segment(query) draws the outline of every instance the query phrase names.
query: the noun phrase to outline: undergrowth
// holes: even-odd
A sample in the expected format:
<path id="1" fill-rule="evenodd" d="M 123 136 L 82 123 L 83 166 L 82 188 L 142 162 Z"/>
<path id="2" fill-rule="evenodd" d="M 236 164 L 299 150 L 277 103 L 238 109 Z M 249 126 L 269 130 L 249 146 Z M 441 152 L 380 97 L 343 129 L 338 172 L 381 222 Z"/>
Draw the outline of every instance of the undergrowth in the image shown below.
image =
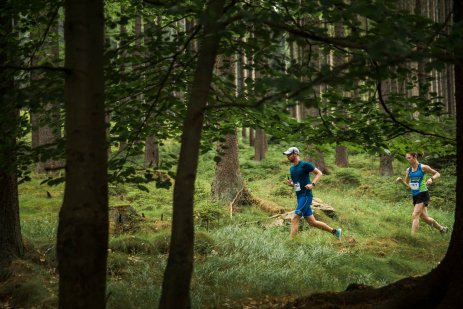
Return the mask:
<path id="1" fill-rule="evenodd" d="M 298 296 L 314 292 L 344 290 L 351 282 L 379 287 L 405 277 L 425 274 L 437 265 L 446 252 L 450 235 L 443 235 L 422 223 L 418 236 L 410 237 L 412 202 L 406 188 L 394 182 L 398 175 L 403 177 L 407 165 L 398 161 L 394 161 L 394 176 L 378 177 L 379 159 L 359 153 L 350 156 L 350 168 L 336 168 L 332 152 L 327 154 L 326 161 L 331 174 L 324 175 L 313 194 L 336 209 L 337 220 L 321 215 L 322 220 L 331 226 L 343 228 L 343 238 L 339 242 L 331 234 L 304 225 L 295 239 L 289 240 L 289 225 L 275 223 L 269 214 L 254 206 L 242 206 L 230 215 L 229 209 L 211 199 L 210 185 L 214 174 L 213 152 L 208 152 L 200 157 L 197 177 L 194 214 L 196 226 L 195 249 L 195 265 L 191 285 L 192 304 L 194 308 L 212 308 L 250 298 Z M 129 205 L 145 217 L 141 228 L 125 234 L 111 235 L 108 256 L 108 308 L 152 308 L 158 305 L 170 241 L 170 222 L 172 215 L 172 189 L 161 189 L 149 184 L 150 193 L 139 191 L 131 185 L 110 185 L 110 206 Z M 20 282 L 17 289 L 10 293 L 10 304 L 16 302 L 23 308 L 38 307 L 42 304 L 56 304 L 57 283 L 55 248 L 58 214 L 63 196 L 63 186 L 49 187 L 40 184 L 41 177 L 35 174 L 33 180 L 20 186 L 21 225 L 23 234 L 39 257 L 29 280 Z M 282 153 L 288 145 L 271 144 L 265 160 L 258 162 L 252 160 L 253 148 L 240 141 L 241 173 L 247 188 L 252 195 L 272 202 L 289 211 L 293 209 L 295 202 L 294 193 L 284 183 L 288 175 L 290 164 Z M 455 202 L 454 189 L 455 183 L 454 166 L 441 169 L 442 177 L 430 187 L 431 199 L 428 213 L 442 224 L 452 227 Z M 36 281 L 55 282 L 42 288 Z"/>

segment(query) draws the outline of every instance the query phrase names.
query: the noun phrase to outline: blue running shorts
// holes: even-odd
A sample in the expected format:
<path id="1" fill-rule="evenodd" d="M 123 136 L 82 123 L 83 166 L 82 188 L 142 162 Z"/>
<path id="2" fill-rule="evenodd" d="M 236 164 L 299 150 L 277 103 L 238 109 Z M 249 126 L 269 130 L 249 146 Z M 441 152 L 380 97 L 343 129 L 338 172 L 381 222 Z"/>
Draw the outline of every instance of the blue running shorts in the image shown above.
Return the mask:
<path id="1" fill-rule="evenodd" d="M 295 214 L 301 217 L 309 217 L 313 215 L 312 209 L 311 206 L 313 197 L 310 195 L 306 196 L 308 195 L 303 194 L 303 195 L 297 197 L 297 206 L 295 210 Z"/>

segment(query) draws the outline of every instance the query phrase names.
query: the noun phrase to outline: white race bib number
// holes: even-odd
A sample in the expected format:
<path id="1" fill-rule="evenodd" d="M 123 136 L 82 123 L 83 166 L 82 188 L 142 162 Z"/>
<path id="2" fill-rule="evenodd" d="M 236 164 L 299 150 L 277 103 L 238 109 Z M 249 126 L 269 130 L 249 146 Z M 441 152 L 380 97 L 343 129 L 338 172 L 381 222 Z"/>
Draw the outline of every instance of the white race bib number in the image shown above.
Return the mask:
<path id="1" fill-rule="evenodd" d="M 294 190 L 297 192 L 301 190 L 300 183 L 295 183 L 294 186 Z"/>
<path id="2" fill-rule="evenodd" d="M 413 190 L 419 190 L 419 183 L 417 182 L 410 182 L 410 188 Z"/>

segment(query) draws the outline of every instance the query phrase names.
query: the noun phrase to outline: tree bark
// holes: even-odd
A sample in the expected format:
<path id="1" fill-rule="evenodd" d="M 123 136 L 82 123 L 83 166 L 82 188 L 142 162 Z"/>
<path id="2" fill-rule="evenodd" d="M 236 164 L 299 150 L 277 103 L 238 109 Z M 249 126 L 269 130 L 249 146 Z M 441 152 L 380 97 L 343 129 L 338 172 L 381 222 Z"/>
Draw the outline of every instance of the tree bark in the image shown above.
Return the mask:
<path id="1" fill-rule="evenodd" d="M 380 161 L 379 174 L 382 176 L 392 176 L 393 174 L 393 166 L 392 164 L 393 160 L 393 156 L 391 155 L 386 154 L 382 153 L 381 155 L 380 153 Z"/>
<path id="2" fill-rule="evenodd" d="M 253 128 L 249 128 L 249 146 L 253 147 L 255 144 L 255 130 Z"/>
<path id="3" fill-rule="evenodd" d="M 215 199 L 228 203 L 231 202 L 236 195 L 243 187 L 244 183 L 240 173 L 239 159 L 238 152 L 237 134 L 235 129 L 235 134 L 229 134 L 224 137 L 225 141 L 218 146 L 217 151 L 221 158 L 221 160 L 216 165 L 215 177 L 212 183 L 212 192 Z"/>
<path id="4" fill-rule="evenodd" d="M 325 157 L 323 151 L 315 145 L 311 145 L 308 147 L 313 149 L 313 151 L 311 151 L 312 155 L 309 155 L 303 159 L 306 161 L 312 162 L 323 174 L 329 174 L 325 161 Z"/>
<path id="5" fill-rule="evenodd" d="M 215 175 L 211 185 L 212 195 L 214 199 L 227 203 L 231 202 L 236 195 L 243 187 L 243 181 L 240 173 L 238 145 L 238 137 L 236 127 L 234 132 L 224 136 L 224 141 L 217 145 L 217 155 L 222 159 L 216 163 L 215 171 Z M 237 84 L 237 80 L 234 59 L 221 54 L 216 60 L 217 74 L 219 76 L 223 79 L 234 81 L 232 85 L 235 87 Z M 237 97 L 242 89 L 242 87 L 235 92 Z M 222 96 L 227 94 L 218 94 Z M 228 89 L 224 91 L 229 91 Z"/>
<path id="6" fill-rule="evenodd" d="M 346 146 L 338 145 L 336 145 L 335 164 L 339 167 L 348 167 L 348 150 Z"/>
<path id="7" fill-rule="evenodd" d="M 147 168 L 151 167 L 155 167 L 158 165 L 159 161 L 159 149 L 158 145 L 154 136 L 148 136 L 146 139 L 145 146 L 144 167 Z"/>
<path id="8" fill-rule="evenodd" d="M 255 135 L 254 150 L 255 148 L 254 160 L 258 161 L 262 161 L 265 157 L 267 149 L 268 148 L 266 135 L 264 130 L 260 128 L 259 128 L 255 130 Z"/>
<path id="9" fill-rule="evenodd" d="M 160 308 L 191 308 L 191 301 L 189 292 L 191 277 L 193 269 L 193 254 L 194 232 L 193 210 L 194 188 L 198 162 L 200 141 L 204 118 L 204 108 L 207 102 L 212 75 L 220 39 L 220 33 L 222 26 L 217 20 L 222 16 L 225 0 L 213 0 L 208 3 L 206 10 L 208 17 L 205 24 L 202 42 L 199 52 L 197 67 L 195 72 L 186 114 L 183 125 L 180 153 L 174 190 L 172 232 L 168 259 L 165 271 L 160 302 Z"/>
<path id="10" fill-rule="evenodd" d="M 0 144 L 0 269 L 10 263 L 12 259 L 23 256 L 24 250 L 21 233 L 19 214 L 18 189 L 16 170 L 16 142 L 18 131 L 18 111 L 15 105 L 15 101 L 9 95 L 14 86 L 14 80 L 12 72 L 7 70 L 1 70 L 0 89 L 0 114 L 2 118 L 0 122 L 0 132 L 2 132 Z M 0 26 L 4 33 L 0 37 L 0 66 L 7 64 L 10 56 L 8 52 L 10 43 L 9 39 L 12 34 L 12 21 L 11 8 L 4 0 L 0 4 Z"/>
<path id="11" fill-rule="evenodd" d="M 104 308 L 106 304 L 106 269 L 108 238 L 108 199 L 107 176 L 107 148 L 104 103 L 104 86 L 103 63 L 104 17 L 102 0 L 65 0 L 65 66 L 69 71 L 65 79 L 65 131 L 67 139 L 66 148 L 66 181 L 63 204 L 59 216 L 57 243 L 57 250 L 59 277 L 59 308 Z"/>

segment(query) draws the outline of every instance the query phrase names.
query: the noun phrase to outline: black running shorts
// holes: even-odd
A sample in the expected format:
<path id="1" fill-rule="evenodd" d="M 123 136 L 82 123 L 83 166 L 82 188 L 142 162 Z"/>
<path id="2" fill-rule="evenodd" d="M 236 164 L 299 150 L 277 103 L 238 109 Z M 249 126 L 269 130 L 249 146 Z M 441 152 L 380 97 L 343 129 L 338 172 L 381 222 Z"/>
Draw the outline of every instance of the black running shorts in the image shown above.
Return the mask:
<path id="1" fill-rule="evenodd" d="M 430 196 L 428 191 L 423 191 L 425 192 L 420 192 L 420 193 L 414 196 L 413 197 L 413 205 L 419 204 L 422 203 L 427 207 L 430 200 Z"/>

